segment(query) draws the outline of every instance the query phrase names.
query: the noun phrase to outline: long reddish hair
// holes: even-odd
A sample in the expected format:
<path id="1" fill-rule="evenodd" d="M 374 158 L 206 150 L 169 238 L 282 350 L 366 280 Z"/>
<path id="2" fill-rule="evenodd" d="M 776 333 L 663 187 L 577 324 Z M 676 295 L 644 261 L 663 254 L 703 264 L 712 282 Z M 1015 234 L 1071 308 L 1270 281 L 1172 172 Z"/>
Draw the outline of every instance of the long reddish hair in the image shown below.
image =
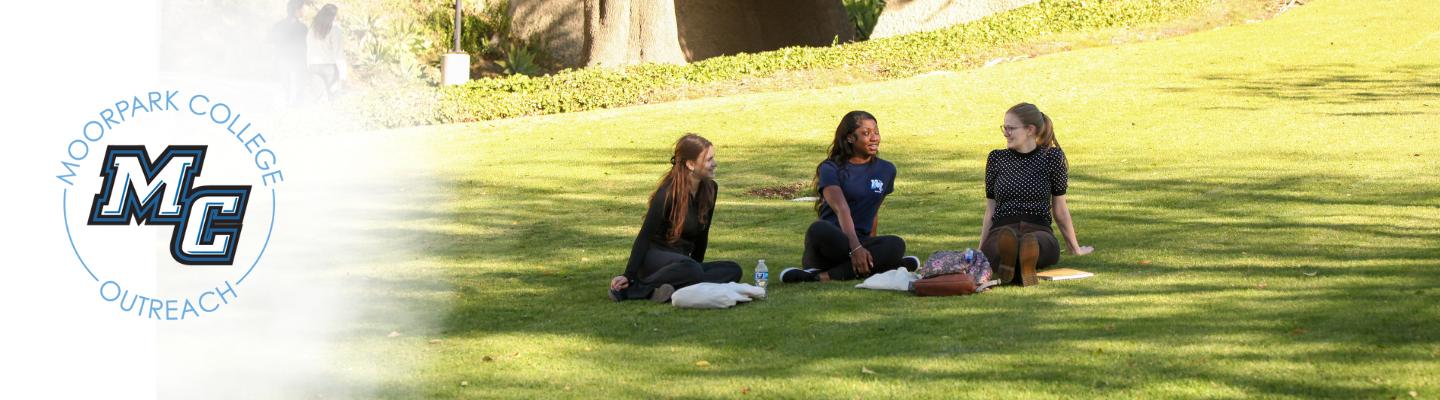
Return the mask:
<path id="1" fill-rule="evenodd" d="M 680 237 L 691 198 L 690 177 L 692 173 L 686 165 L 686 161 L 695 160 L 707 149 L 712 147 L 712 143 L 706 139 L 693 133 L 688 133 L 677 140 L 671 160 L 672 168 L 662 177 L 656 190 L 651 197 L 651 201 L 668 184 L 668 196 L 670 212 L 667 218 L 671 227 L 667 235 L 667 242 L 673 242 Z M 702 226 L 707 224 L 708 210 L 713 208 L 715 196 L 707 180 L 702 180 L 695 196 L 700 200 L 700 209 L 699 221 Z"/>

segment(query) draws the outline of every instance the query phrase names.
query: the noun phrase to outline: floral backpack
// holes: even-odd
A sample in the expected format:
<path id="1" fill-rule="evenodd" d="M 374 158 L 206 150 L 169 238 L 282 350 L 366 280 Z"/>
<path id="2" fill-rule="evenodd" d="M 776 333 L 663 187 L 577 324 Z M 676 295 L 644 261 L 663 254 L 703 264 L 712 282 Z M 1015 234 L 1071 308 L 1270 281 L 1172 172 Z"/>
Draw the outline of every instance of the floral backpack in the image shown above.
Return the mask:
<path id="1" fill-rule="evenodd" d="M 990 280 L 993 272 L 987 258 L 982 252 L 970 249 L 963 251 L 938 251 L 930 255 L 925 263 L 916 271 L 924 280 L 928 280 L 944 286 L 953 286 L 950 282 L 954 282 L 956 277 L 947 275 L 962 274 L 971 279 L 965 279 L 964 288 L 958 288 L 952 289 L 960 294 L 983 292 L 999 282 Z M 949 292 L 952 290 L 942 290 L 942 292 Z M 943 276 L 947 278 L 938 278 Z"/>

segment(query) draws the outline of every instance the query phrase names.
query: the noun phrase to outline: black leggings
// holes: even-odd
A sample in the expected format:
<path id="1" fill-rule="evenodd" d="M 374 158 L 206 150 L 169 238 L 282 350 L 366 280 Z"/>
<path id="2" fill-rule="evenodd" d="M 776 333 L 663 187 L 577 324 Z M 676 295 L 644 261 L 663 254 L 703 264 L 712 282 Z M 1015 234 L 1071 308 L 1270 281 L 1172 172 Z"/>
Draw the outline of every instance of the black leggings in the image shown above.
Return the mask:
<path id="1" fill-rule="evenodd" d="M 281 78 L 287 107 L 297 107 L 303 104 L 306 87 L 305 83 L 306 81 L 307 69 L 303 59 L 298 60 L 280 61 L 276 63 L 276 68 Z"/>
<path id="2" fill-rule="evenodd" d="M 817 269 L 828 272 L 831 280 L 850 280 L 863 277 L 853 269 L 850 257 L 850 249 L 847 238 L 837 223 L 819 220 L 811 224 L 806 233 L 804 252 L 802 256 L 802 266 L 806 269 Z M 903 239 L 894 235 L 870 237 L 856 234 L 861 246 L 871 253 L 873 262 L 870 273 L 875 274 L 899 268 L 907 246 Z"/>
<path id="3" fill-rule="evenodd" d="M 324 86 L 323 92 L 327 101 L 332 101 L 335 91 L 333 88 L 335 82 L 339 77 L 339 71 L 337 65 L 333 64 L 313 64 L 308 66 L 308 75 L 318 75 L 323 82 Z M 307 85 L 307 87 L 313 87 L 313 85 Z"/>
<path id="4" fill-rule="evenodd" d="M 642 266 L 641 277 L 625 288 L 626 298 L 631 299 L 648 298 L 655 289 L 664 284 L 668 284 L 677 289 L 702 282 L 717 283 L 737 282 L 743 277 L 743 269 L 738 263 L 727 261 L 716 261 L 700 263 L 685 255 L 665 251 L 652 248 L 648 250 Z"/>

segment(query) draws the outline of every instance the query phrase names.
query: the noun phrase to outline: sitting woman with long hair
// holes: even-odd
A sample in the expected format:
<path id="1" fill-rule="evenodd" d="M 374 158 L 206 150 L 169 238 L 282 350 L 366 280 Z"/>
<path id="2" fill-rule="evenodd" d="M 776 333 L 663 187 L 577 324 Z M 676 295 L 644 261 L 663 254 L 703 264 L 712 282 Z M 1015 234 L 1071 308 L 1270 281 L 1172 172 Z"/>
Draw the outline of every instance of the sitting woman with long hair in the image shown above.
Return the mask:
<path id="1" fill-rule="evenodd" d="M 1068 185 L 1068 163 L 1055 135 L 1052 120 L 1031 103 L 1019 103 L 1006 112 L 1001 130 L 1006 140 L 1006 149 L 992 151 L 987 160 L 985 178 L 986 208 L 981 235 L 980 249 L 995 267 L 995 277 L 1005 283 L 1017 281 L 1024 287 L 1037 284 L 1036 270 L 1057 264 L 1059 260 L 1059 244 L 1051 229 L 1052 218 L 1060 230 L 1069 253 L 1073 255 L 1083 255 L 1092 252 L 1094 248 L 1079 245 L 1066 201 Z"/>
<path id="2" fill-rule="evenodd" d="M 612 301 L 648 298 L 658 302 L 667 302 L 676 289 L 702 282 L 720 283 L 737 282 L 744 272 L 738 263 L 727 261 L 704 262 L 718 187 L 713 180 L 717 164 L 711 142 L 696 134 L 686 134 L 677 141 L 671 161 L 672 166 L 650 198 L 648 210 L 634 244 L 625 273 L 612 279 L 609 294 Z"/>
<path id="3" fill-rule="evenodd" d="M 781 281 L 785 283 L 856 279 L 906 266 L 913 272 L 919 265 L 918 258 L 904 256 L 906 243 L 898 236 L 878 236 L 878 212 L 885 197 L 894 191 L 896 169 L 894 164 L 877 157 L 881 137 L 875 116 L 863 111 L 851 111 L 841 119 L 825 160 L 818 166 L 814 180 L 818 197 L 814 206 L 819 219 L 811 224 L 806 233 L 801 263 L 803 268 L 789 268 L 781 272 Z"/>

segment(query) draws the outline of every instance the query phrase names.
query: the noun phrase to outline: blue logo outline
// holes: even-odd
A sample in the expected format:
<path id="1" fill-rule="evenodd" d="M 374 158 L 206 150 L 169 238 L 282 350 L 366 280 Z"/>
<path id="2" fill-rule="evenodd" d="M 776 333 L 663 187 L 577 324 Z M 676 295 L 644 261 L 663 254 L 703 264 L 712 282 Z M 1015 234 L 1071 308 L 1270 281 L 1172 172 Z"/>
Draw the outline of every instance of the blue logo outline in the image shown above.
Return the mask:
<path id="1" fill-rule="evenodd" d="M 246 210 L 252 187 L 248 185 L 192 187 L 193 179 L 202 173 L 207 146 L 169 145 L 158 157 L 152 160 L 144 146 L 130 145 L 112 145 L 107 147 L 100 175 L 104 178 L 100 192 L 95 195 L 86 225 L 130 225 L 133 220 L 138 225 L 174 225 L 170 247 L 171 256 L 179 263 L 187 265 L 232 265 L 237 254 Z M 223 235 L 223 250 L 218 252 L 188 252 L 184 249 L 189 220 L 198 200 L 214 196 L 232 196 L 237 199 L 229 211 L 212 202 L 202 205 L 204 216 L 195 237 L 197 245 L 214 245 L 217 235 Z M 116 159 L 120 157 L 137 158 L 143 178 L 152 190 L 142 200 L 134 184 L 136 177 L 118 175 Z M 163 178 L 159 176 L 176 157 L 193 157 L 193 163 L 183 164 L 178 182 L 155 181 Z M 121 202 L 118 215 L 105 215 L 103 208 L 116 198 Z M 159 209 L 168 200 L 180 208 L 173 216 Z M 116 179 L 123 179 L 122 194 L 115 194 Z M 165 199 L 166 192 L 173 192 L 176 199 Z M 172 184 L 177 185 L 174 189 L 168 188 Z"/>

